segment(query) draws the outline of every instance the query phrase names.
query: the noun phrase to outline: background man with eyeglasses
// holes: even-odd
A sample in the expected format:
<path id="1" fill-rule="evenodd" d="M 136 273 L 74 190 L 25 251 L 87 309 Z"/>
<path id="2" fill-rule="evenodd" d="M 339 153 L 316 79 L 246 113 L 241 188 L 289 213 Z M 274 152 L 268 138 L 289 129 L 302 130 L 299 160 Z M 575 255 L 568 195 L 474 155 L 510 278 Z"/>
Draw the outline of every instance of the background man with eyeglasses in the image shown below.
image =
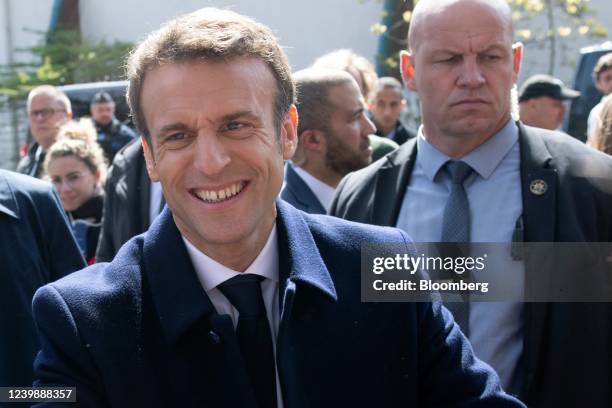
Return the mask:
<path id="1" fill-rule="evenodd" d="M 27 104 L 28 119 L 31 132 L 34 140 L 28 147 L 26 155 L 22 158 L 17 167 L 18 172 L 35 177 L 40 178 L 46 151 L 55 142 L 59 128 L 67 121 L 72 118 L 72 112 L 70 100 L 62 91 L 55 87 L 50 85 L 42 85 L 31 90 L 28 95 Z"/>

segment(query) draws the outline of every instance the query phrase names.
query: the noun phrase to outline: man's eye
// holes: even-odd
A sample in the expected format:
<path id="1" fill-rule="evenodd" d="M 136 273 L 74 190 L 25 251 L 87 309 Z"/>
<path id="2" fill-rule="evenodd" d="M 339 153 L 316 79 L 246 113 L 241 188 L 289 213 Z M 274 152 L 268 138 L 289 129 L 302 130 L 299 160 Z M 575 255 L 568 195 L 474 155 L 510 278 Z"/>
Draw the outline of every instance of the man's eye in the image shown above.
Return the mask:
<path id="1" fill-rule="evenodd" d="M 242 129 L 245 125 L 241 123 L 237 122 L 229 122 L 226 126 L 226 130 L 233 131 Z"/>
<path id="2" fill-rule="evenodd" d="M 456 55 L 452 56 L 440 58 L 434 62 L 438 63 L 451 63 L 449 64 L 455 63 L 460 61 L 461 57 L 459 55 Z"/>
<path id="3" fill-rule="evenodd" d="M 500 59 L 501 58 L 499 55 L 495 54 L 487 54 L 483 56 L 482 55 L 482 60 L 490 62 L 496 61 Z"/>
<path id="4" fill-rule="evenodd" d="M 177 141 L 185 139 L 186 136 L 185 133 L 176 133 L 170 135 L 165 139 L 168 141 Z"/>

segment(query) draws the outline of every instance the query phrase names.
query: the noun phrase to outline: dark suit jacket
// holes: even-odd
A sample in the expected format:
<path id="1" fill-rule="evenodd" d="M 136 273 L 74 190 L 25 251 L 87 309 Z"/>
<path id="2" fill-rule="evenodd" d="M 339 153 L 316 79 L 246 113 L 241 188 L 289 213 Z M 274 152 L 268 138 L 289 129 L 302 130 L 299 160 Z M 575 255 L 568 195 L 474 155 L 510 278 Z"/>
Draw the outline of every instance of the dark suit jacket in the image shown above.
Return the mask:
<path id="1" fill-rule="evenodd" d="M 411 139 L 416 137 L 416 132 L 407 128 L 398 120 L 395 127 L 395 132 L 391 140 L 395 141 L 398 145 L 402 145 Z M 380 130 L 377 130 L 375 134 L 382 137 L 386 137 L 386 135 Z M 378 125 L 377 128 L 378 129 Z"/>
<path id="2" fill-rule="evenodd" d="M 524 242 L 608 242 L 612 240 L 612 159 L 563 134 L 524 126 L 519 123 L 524 232 Z M 612 407 L 612 315 L 609 304 L 597 303 L 527 303 L 525 307 L 523 364 L 525 368 L 524 388 L 519 395 L 531 407 L 573 407 L 577 406 Z M 330 214 L 351 220 L 380 225 L 395 226 L 417 154 L 416 139 L 412 139 L 385 160 L 347 176 L 340 182 Z M 542 196 L 530 193 L 530 183 L 535 180 L 544 180 L 549 188 Z M 535 260 L 526 259 L 526 283 L 538 273 Z"/>
<path id="3" fill-rule="evenodd" d="M 134 140 L 117 153 L 109 172 L 105 187 L 105 197 L 102 226 L 96 257 L 97 262 L 111 261 L 120 247 L 132 237 L 146 231 L 149 226 L 150 182 L 147 171 L 141 143 L 139 138 Z"/>
<path id="4" fill-rule="evenodd" d="M 285 166 L 285 183 L 283 189 L 281 190 L 280 197 L 297 208 L 308 213 L 315 214 L 327 214 L 325 209 L 314 193 L 294 169 L 294 165 L 290 162 L 287 162 Z"/>
<path id="5" fill-rule="evenodd" d="M 279 295 L 281 319 L 277 343 L 277 363 L 285 407 L 364 407 L 471 406 L 502 407 L 522 405 L 500 391 L 497 378 L 490 368 L 474 358 L 469 345 L 452 320 L 451 314 L 438 303 L 361 303 L 360 298 L 360 241 L 375 241 L 407 246 L 408 237 L 398 230 L 358 225 L 330 217 L 307 215 L 278 199 Z M 255 407 L 254 399 L 242 361 L 231 318 L 217 313 L 198 280 L 170 211 L 167 207 L 146 233 L 129 241 L 110 264 L 98 264 L 39 289 L 32 304 L 43 346 L 35 362 L 37 385 L 60 384 L 75 385 L 82 406 L 106 406 Z"/>
<path id="6" fill-rule="evenodd" d="M 39 145 L 37 142 L 32 142 L 27 149 L 26 155 L 21 158 L 16 168 L 16 172 L 32 176 L 32 177 L 41 178 L 43 166 L 43 164 L 45 157 L 44 153 L 39 156 L 37 161 L 36 155 Z"/>
<path id="7" fill-rule="evenodd" d="M 84 267 L 85 263 L 73 237 L 57 195 L 51 185 L 28 176 L 0 170 L 0 329 L 0 386 L 31 386 L 33 379 L 32 362 L 40 346 L 38 342 L 31 312 L 31 300 L 36 289 L 45 284 Z"/>

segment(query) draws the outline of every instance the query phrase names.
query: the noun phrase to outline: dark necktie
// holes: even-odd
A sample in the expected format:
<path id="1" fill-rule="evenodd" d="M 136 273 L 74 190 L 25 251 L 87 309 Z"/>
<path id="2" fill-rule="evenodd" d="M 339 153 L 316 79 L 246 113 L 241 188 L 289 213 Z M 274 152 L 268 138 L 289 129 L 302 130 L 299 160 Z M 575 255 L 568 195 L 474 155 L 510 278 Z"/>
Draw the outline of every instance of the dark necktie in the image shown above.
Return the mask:
<path id="1" fill-rule="evenodd" d="M 260 282 L 265 278 L 261 276 L 252 274 L 240 274 L 216 286 L 238 311 L 239 315 L 236 332 L 241 351 L 248 375 L 260 408 L 273 408 L 277 406 L 275 365 L 271 332 L 262 295 Z"/>
<path id="2" fill-rule="evenodd" d="M 469 256 L 470 228 L 470 217 L 468 197 L 463 184 L 472 172 L 472 168 L 466 163 L 459 161 L 450 161 L 445 164 L 445 168 L 451 179 L 451 191 L 444 209 L 441 242 L 461 243 L 461 245 L 446 244 L 444 256 L 458 257 L 463 256 Z M 466 337 L 469 333 L 469 295 L 463 295 L 463 302 L 449 302 L 445 305 L 452 312 L 455 319 L 462 329 Z M 463 277 L 453 273 L 453 278 L 457 280 L 462 279 L 470 280 L 466 272 Z"/>
<path id="3" fill-rule="evenodd" d="M 445 166 L 446 170 L 450 176 L 451 180 L 451 191 L 444 210 L 441 242 L 470 242 L 470 224 L 469 203 L 467 195 L 463 184 L 472 171 L 472 168 L 466 163 L 459 161 L 448 161 Z"/>

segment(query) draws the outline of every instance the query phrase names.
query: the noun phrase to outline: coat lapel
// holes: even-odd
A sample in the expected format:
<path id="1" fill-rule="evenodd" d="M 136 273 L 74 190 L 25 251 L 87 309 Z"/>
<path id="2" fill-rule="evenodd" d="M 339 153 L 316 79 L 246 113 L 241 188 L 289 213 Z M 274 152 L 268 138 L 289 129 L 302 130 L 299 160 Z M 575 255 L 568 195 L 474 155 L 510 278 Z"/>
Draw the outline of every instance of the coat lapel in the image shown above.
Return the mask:
<path id="1" fill-rule="evenodd" d="M 416 138 L 412 138 L 397 150 L 386 157 L 387 163 L 381 167 L 376 176 L 374 199 L 371 218 L 370 222 L 375 225 L 390 226 L 395 226 L 397 221 L 408 183 L 415 163 L 417 151 Z"/>
<path id="2" fill-rule="evenodd" d="M 553 159 L 541 138 L 530 135 L 529 130 L 519 122 L 519 139 L 521 155 L 521 175 L 523 206 L 523 217 L 525 229 L 524 242 L 554 242 L 555 238 L 557 187 L 557 173 L 554 167 Z M 528 393 L 536 374 L 536 370 L 543 340 L 543 333 L 550 304 L 544 303 L 527 303 L 525 310 L 525 332 L 524 336 L 525 370 L 525 392 Z M 525 291 L 530 291 L 529 284 L 543 267 L 542 262 L 551 262 L 551 260 L 535 256 L 529 257 L 527 252 L 525 261 L 526 285 Z"/>
<path id="3" fill-rule="evenodd" d="M 277 364 L 285 407 L 297 408 L 308 406 L 309 396 L 304 394 L 301 378 L 302 373 L 298 371 L 296 362 L 295 345 L 304 340 L 296 338 L 291 328 L 292 323 L 306 319 L 310 309 L 317 307 L 317 300 L 337 302 L 337 295 L 335 287 L 326 265 L 323 261 L 309 228 L 300 212 L 285 203 L 281 200 L 277 200 L 277 225 L 279 249 L 279 303 L 281 318 L 277 342 Z M 311 296 L 313 292 L 320 296 Z M 295 307 L 300 304 L 299 310 Z"/>

